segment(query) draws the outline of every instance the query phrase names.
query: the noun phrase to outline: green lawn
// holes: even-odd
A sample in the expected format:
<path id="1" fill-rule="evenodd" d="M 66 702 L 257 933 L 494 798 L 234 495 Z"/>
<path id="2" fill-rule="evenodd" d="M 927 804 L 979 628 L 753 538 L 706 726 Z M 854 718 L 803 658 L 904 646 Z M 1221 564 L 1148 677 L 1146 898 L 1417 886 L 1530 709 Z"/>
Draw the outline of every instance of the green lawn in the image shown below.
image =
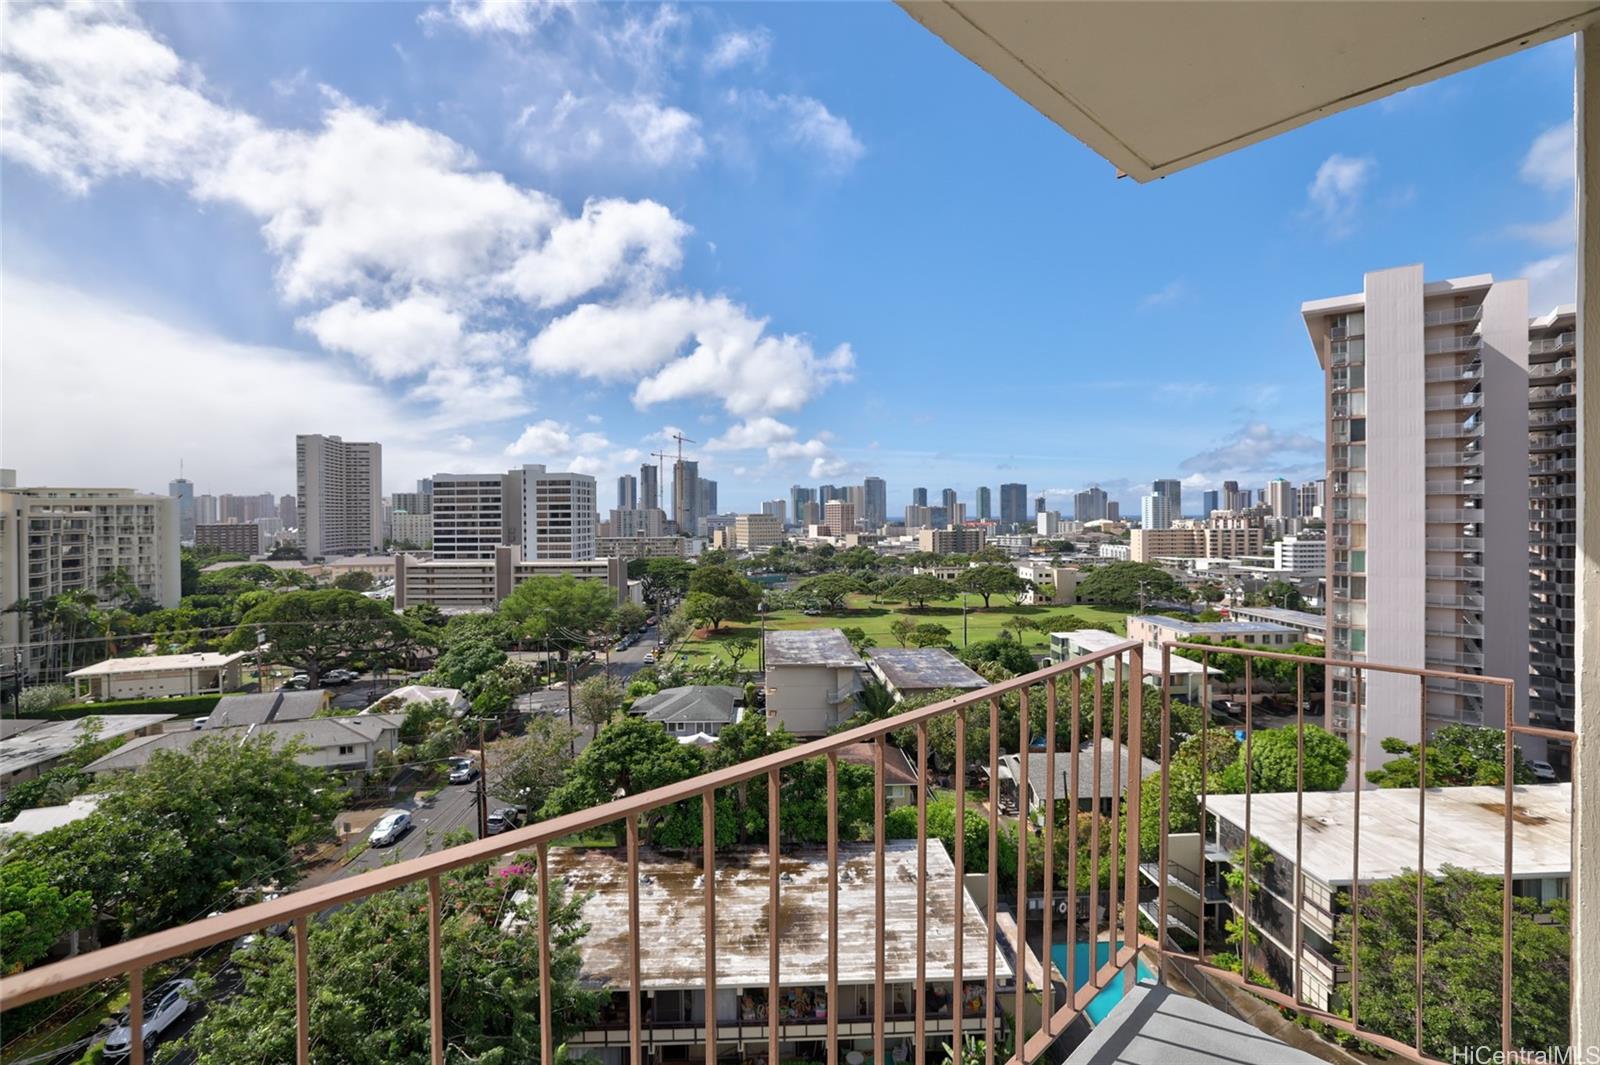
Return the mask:
<path id="1" fill-rule="evenodd" d="M 894 647 L 899 646 L 889 627 L 896 618 L 904 615 L 919 623 L 936 622 L 951 630 L 951 642 L 959 649 L 963 644 L 961 599 L 934 600 L 925 610 L 910 611 L 902 604 L 879 603 L 869 595 L 851 595 L 844 612 L 809 616 L 797 610 L 774 611 L 767 618 L 767 629 L 862 628 L 878 646 Z M 979 598 L 969 597 L 966 619 L 966 639 L 970 644 L 997 637 L 1007 619 L 1018 614 L 1036 619 L 1070 616 L 1089 623 L 1109 622 L 1119 634 L 1125 631 L 1126 611 L 1086 605 L 1017 607 L 996 596 L 993 607 L 984 611 Z M 687 639 L 678 649 L 680 663 L 690 666 L 707 662 L 713 657 L 727 658 L 721 644 L 737 638 L 759 639 L 760 625 L 727 622 L 713 637 Z M 1048 650 L 1048 635 L 1043 632 L 1026 632 L 1023 644 L 1033 650 Z M 739 663 L 747 670 L 756 665 L 753 653 Z"/>

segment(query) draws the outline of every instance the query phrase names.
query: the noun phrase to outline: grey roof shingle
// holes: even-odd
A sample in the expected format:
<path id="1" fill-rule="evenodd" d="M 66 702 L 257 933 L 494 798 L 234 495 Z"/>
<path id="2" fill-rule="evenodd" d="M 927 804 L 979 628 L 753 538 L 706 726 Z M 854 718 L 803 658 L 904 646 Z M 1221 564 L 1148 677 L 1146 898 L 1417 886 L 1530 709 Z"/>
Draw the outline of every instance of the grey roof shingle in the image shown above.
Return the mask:
<path id="1" fill-rule="evenodd" d="M 1121 761 L 1121 784 L 1125 791 L 1129 782 L 1129 751 L 1124 745 L 1106 738 L 1095 741 L 1085 741 L 1076 754 L 1078 769 L 1077 799 L 1092 799 L 1094 794 L 1095 768 L 1098 760 L 1100 775 L 1100 794 L 1103 799 L 1112 797 L 1113 770 L 1119 757 Z M 1053 793 L 1057 799 L 1067 798 L 1073 756 L 1067 752 L 1057 752 Z M 1036 751 L 1029 754 L 1028 773 L 1030 791 L 1042 798 L 1043 790 L 1040 785 L 1047 775 L 1048 765 L 1046 752 Z M 1009 773 L 1014 781 L 1019 768 L 1018 757 L 1014 754 L 1001 757 L 1002 773 Z M 1141 780 L 1160 770 L 1159 763 L 1141 755 L 1139 759 Z"/>
<path id="2" fill-rule="evenodd" d="M 736 720 L 738 711 L 735 703 L 743 698 L 743 690 L 737 686 L 725 685 L 692 685 L 666 689 L 638 700 L 633 704 L 632 713 L 657 722 L 685 721 L 730 724 Z"/>
<path id="3" fill-rule="evenodd" d="M 765 662 L 766 666 L 820 666 L 840 668 L 864 668 L 865 665 L 839 629 L 827 628 L 791 631 L 768 631 L 765 640 Z"/>
<path id="4" fill-rule="evenodd" d="M 311 690 L 305 691 L 279 690 L 275 692 L 231 694 L 220 699 L 207 718 L 206 729 L 307 719 L 312 717 L 328 702 L 329 696 L 325 690 Z"/>
<path id="5" fill-rule="evenodd" d="M 85 766 L 88 773 L 136 769 L 146 765 L 158 750 L 184 751 L 202 739 L 242 740 L 247 736 L 271 735 L 282 741 L 295 739 L 315 749 L 372 743 L 380 738 L 384 732 L 399 729 L 403 716 L 370 714 L 279 722 L 217 730 L 183 730 L 134 740 Z"/>

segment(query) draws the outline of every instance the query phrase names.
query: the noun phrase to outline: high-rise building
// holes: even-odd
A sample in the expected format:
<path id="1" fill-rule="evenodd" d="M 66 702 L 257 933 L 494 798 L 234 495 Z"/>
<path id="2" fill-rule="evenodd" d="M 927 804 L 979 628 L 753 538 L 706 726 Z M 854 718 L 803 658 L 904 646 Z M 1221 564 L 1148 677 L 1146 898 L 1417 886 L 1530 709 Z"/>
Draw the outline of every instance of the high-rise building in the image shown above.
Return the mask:
<path id="1" fill-rule="evenodd" d="M 1577 457 L 1575 433 L 1577 361 L 1575 309 L 1567 305 L 1531 321 L 1529 354 L 1530 548 L 1530 675 L 1529 714 L 1533 724 L 1572 729 L 1575 716 L 1576 682 L 1575 665 L 1576 569 Z"/>
<path id="2" fill-rule="evenodd" d="M 787 502 L 781 498 L 762 502 L 762 514 L 777 518 L 780 528 L 787 524 L 786 518 Z"/>
<path id="3" fill-rule="evenodd" d="M 262 554 L 265 542 L 262 527 L 254 522 L 231 522 L 223 524 L 205 524 L 196 526 L 195 547 L 219 553 L 236 554 L 252 557 Z"/>
<path id="4" fill-rule="evenodd" d="M 283 528 L 293 528 L 296 521 L 296 497 L 290 493 L 279 497 L 277 505 L 277 514 Z"/>
<path id="5" fill-rule="evenodd" d="M 416 481 L 416 490 L 418 494 L 425 495 L 431 495 L 433 492 L 433 482 L 431 478 L 421 478 Z"/>
<path id="6" fill-rule="evenodd" d="M 699 507 L 697 512 L 699 517 L 705 517 L 719 513 L 718 492 L 718 482 L 712 479 L 700 478 L 699 485 Z"/>
<path id="7" fill-rule="evenodd" d="M 791 486 L 790 493 L 791 511 L 797 524 L 803 525 L 808 523 L 805 520 L 805 503 L 816 503 L 816 489 L 795 484 Z"/>
<path id="8" fill-rule="evenodd" d="M 1046 497 L 1043 495 L 1039 495 L 1034 498 L 1033 515 L 1036 517 L 1046 511 L 1047 507 Z"/>
<path id="9" fill-rule="evenodd" d="M 1267 487 L 1267 500 L 1272 516 L 1280 519 L 1298 517 L 1298 493 L 1294 486 L 1287 479 L 1280 477 L 1270 482 Z"/>
<path id="10" fill-rule="evenodd" d="M 392 495 L 391 499 L 393 510 L 415 515 L 431 515 L 433 498 L 432 492 L 425 494 L 418 492 L 397 492 Z M 433 479 L 429 479 L 430 486 Z"/>
<path id="11" fill-rule="evenodd" d="M 1105 519 L 1109 521 L 1118 521 L 1121 519 L 1120 510 L 1120 502 L 1107 499 L 1105 506 Z"/>
<path id="12" fill-rule="evenodd" d="M 219 515 L 218 498 L 210 494 L 200 494 L 195 497 L 195 511 L 196 523 L 217 523 Z"/>
<path id="13" fill-rule="evenodd" d="M 821 505 L 825 506 L 827 502 L 837 499 L 843 498 L 843 494 L 837 486 L 830 484 L 823 484 L 818 487 L 817 492 L 817 502 Z"/>
<path id="14" fill-rule="evenodd" d="M 763 550 L 782 542 L 784 537 L 782 520 L 775 514 L 741 514 L 736 516 L 732 527 L 731 542 L 736 549 Z"/>
<path id="15" fill-rule="evenodd" d="M 443 560 L 477 560 L 494 559 L 497 547 L 519 544 L 521 540 L 522 478 L 518 473 L 437 474 L 432 478 L 431 513 L 433 557 Z"/>
<path id="16" fill-rule="evenodd" d="M 196 516 L 195 509 L 195 500 L 192 482 L 181 476 L 169 483 L 169 496 L 177 500 L 177 505 L 180 541 L 192 542 L 195 537 Z"/>
<path id="17" fill-rule="evenodd" d="M 1153 482 L 1152 489 L 1153 493 L 1164 497 L 1167 502 L 1167 512 L 1171 521 L 1182 517 L 1182 481 L 1175 479 L 1158 479 Z"/>
<path id="18" fill-rule="evenodd" d="M 1207 490 L 1202 493 L 1202 510 L 1201 515 L 1202 519 L 1208 519 L 1220 508 L 1220 493 L 1216 490 Z"/>
<path id="19" fill-rule="evenodd" d="M 1107 494 L 1097 485 L 1075 494 L 1073 517 L 1079 523 L 1107 519 Z"/>
<path id="20" fill-rule="evenodd" d="M 674 462 L 673 487 L 673 519 L 682 534 L 691 537 L 698 534 L 699 519 L 703 516 L 700 495 L 701 480 L 698 474 L 698 461 L 679 459 Z"/>
<path id="21" fill-rule="evenodd" d="M 630 510 L 612 509 L 609 514 L 609 534 L 610 538 L 659 537 L 665 535 L 666 517 L 664 512 L 658 508 L 639 508 Z"/>
<path id="22" fill-rule="evenodd" d="M 886 483 L 882 478 L 870 476 L 865 479 L 865 504 L 864 518 L 869 528 L 875 530 L 887 522 L 887 496 Z"/>
<path id="23" fill-rule="evenodd" d="M 854 506 L 858 520 L 865 522 L 867 513 L 865 485 L 856 486 L 847 486 L 844 490 L 844 498 Z"/>
<path id="24" fill-rule="evenodd" d="M 833 535 L 841 535 L 854 532 L 856 528 L 857 512 L 854 504 L 842 499 L 831 499 L 823 506 L 824 518 L 823 524 L 828 527 Z"/>
<path id="25" fill-rule="evenodd" d="M 1227 510 L 1236 512 L 1247 509 L 1250 505 L 1250 501 L 1246 492 L 1241 492 L 1238 483 L 1230 480 L 1224 482 L 1221 492 L 1221 508 Z"/>
<path id="26" fill-rule="evenodd" d="M 806 499 L 801 504 L 797 525 L 805 528 L 822 523 L 822 515 L 821 506 L 813 499 Z"/>
<path id="27" fill-rule="evenodd" d="M 296 436 L 297 498 L 296 520 L 301 548 L 308 560 L 333 555 L 365 553 L 377 550 L 383 542 L 381 444 L 370 442 L 345 442 L 337 435 L 303 434 Z"/>
<path id="28" fill-rule="evenodd" d="M 1000 485 L 999 520 L 1002 524 L 1017 525 L 1030 522 L 1032 517 L 1028 512 L 1028 494 L 1026 485 L 1018 483 L 1006 483 Z"/>
<path id="29" fill-rule="evenodd" d="M 16 487 L 14 470 L 0 470 L 0 603 L 41 602 L 66 592 L 83 591 L 104 599 L 103 581 L 120 569 L 132 580 L 140 595 L 168 608 L 178 606 L 181 598 L 178 499 L 167 495 L 145 495 L 126 488 Z M 34 682 L 59 679 L 67 660 L 58 641 L 68 635 L 42 617 L 35 620 L 27 612 L 0 611 L 0 642 L 8 659 L 17 648 Z"/>
<path id="30" fill-rule="evenodd" d="M 1372 654 L 1389 664 L 1512 678 L 1529 676 L 1529 429 L 1527 284 L 1482 275 L 1425 284 L 1420 264 L 1367 273 L 1361 293 L 1308 302 L 1302 308 L 1314 350 L 1326 374 L 1329 493 L 1328 647 L 1333 657 L 1361 660 Z M 1359 688 L 1349 669 L 1328 670 L 1328 725 L 1349 736 L 1360 712 L 1363 765 L 1379 766 L 1390 757 L 1379 746 L 1389 736 L 1412 744 L 1420 738 L 1417 683 L 1413 677 L 1376 672 L 1362 676 Z M 1499 727 L 1503 722 L 1503 700 L 1471 682 L 1428 680 L 1425 704 L 1429 728 L 1454 723 Z M 1527 720 L 1527 689 L 1515 687 L 1514 717 Z M 1533 757 L 1543 757 L 1543 744 L 1523 744 Z"/>
<path id="31" fill-rule="evenodd" d="M 1161 530 L 1170 528 L 1172 524 L 1169 497 L 1163 494 L 1153 493 L 1141 497 L 1141 528 L 1149 530 Z"/>
<path id="32" fill-rule="evenodd" d="M 966 504 L 956 499 L 946 510 L 946 526 L 953 528 L 964 524 L 966 520 Z"/>
<path id="33" fill-rule="evenodd" d="M 638 509 L 638 479 L 633 475 L 620 475 L 617 481 L 617 488 L 616 505 L 618 509 Z"/>
<path id="34" fill-rule="evenodd" d="M 573 561 L 593 559 L 596 553 L 598 496 L 596 479 L 590 475 L 571 472 L 548 471 L 543 465 L 526 464 L 521 467 L 521 533 L 523 561 Z"/>
<path id="35" fill-rule="evenodd" d="M 659 467 L 654 464 L 644 464 L 640 466 L 639 477 L 639 487 L 637 503 L 640 509 L 657 509 L 661 507 L 661 501 L 658 482 L 659 474 Z"/>
<path id="36" fill-rule="evenodd" d="M 908 532 L 933 527 L 933 517 L 931 508 L 924 505 L 910 504 L 905 508 L 903 521 Z"/>
<path id="37" fill-rule="evenodd" d="M 940 492 L 940 504 L 945 510 L 947 514 L 951 514 L 958 499 L 958 493 L 952 488 L 946 488 Z"/>
<path id="38" fill-rule="evenodd" d="M 911 504 L 915 506 L 927 507 L 928 503 L 928 490 L 924 487 L 917 487 L 912 489 L 911 498 Z"/>
<path id="39" fill-rule="evenodd" d="M 1323 504 L 1323 486 L 1325 482 L 1321 479 L 1307 481 L 1294 490 L 1296 498 L 1296 516 L 1308 519 L 1318 516 L 1318 510 Z"/>
<path id="40" fill-rule="evenodd" d="M 990 488 L 986 486 L 979 486 L 976 491 L 976 515 L 978 520 L 985 521 L 992 519 L 992 496 Z"/>

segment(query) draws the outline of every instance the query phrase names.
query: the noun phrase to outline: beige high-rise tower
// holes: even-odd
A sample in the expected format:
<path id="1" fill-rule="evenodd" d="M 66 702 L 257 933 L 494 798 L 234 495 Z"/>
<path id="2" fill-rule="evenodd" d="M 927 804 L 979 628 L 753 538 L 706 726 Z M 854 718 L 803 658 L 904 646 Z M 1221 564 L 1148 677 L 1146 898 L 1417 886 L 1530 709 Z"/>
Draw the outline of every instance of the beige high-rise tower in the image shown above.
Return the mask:
<path id="1" fill-rule="evenodd" d="M 381 444 L 344 441 L 337 435 L 303 434 L 296 436 L 297 494 L 297 517 L 300 545 L 307 558 L 355 554 L 377 550 L 383 544 L 382 473 Z"/>

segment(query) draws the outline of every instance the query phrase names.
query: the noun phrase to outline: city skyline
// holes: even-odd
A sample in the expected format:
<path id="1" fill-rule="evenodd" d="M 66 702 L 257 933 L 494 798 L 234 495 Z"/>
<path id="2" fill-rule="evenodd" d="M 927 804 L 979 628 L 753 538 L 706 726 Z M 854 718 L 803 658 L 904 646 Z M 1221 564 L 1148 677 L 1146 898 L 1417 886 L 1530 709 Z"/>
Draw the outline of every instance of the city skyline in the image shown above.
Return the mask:
<path id="1" fill-rule="evenodd" d="M 1296 353 L 1304 338 L 1296 307 L 1308 292 L 1349 292 L 1369 268 L 1424 259 L 1443 273 L 1527 277 L 1534 314 L 1570 298 L 1571 50 L 1554 44 L 1355 110 L 1130 198 L 1100 162 L 887 5 L 841 9 L 828 33 L 785 8 L 585 9 L 522 25 L 469 19 L 461 6 L 426 8 L 321 7 L 312 33 L 249 7 L 185 25 L 173 9 L 26 11 L 7 62 L 21 77 L 22 121 L 7 136 L 5 331 L 7 397 L 45 393 L 62 372 L 76 374 L 82 431 L 45 449 L 47 405 L 7 400 L 3 449 L 27 480 L 163 489 L 182 461 L 195 486 L 289 485 L 294 461 L 287 448 L 225 446 L 316 432 L 385 443 L 388 494 L 427 473 L 537 462 L 615 482 L 681 429 L 730 510 L 753 511 L 789 484 L 885 478 L 892 498 L 933 471 L 969 503 L 977 486 L 1023 481 L 1061 510 L 1070 494 L 1096 482 L 1130 513 L 1156 476 L 1178 477 L 1192 499 L 1224 482 L 1314 477 L 1323 463 L 1320 383 Z M 972 372 L 978 350 L 1002 366 L 1053 372 L 1072 416 L 996 423 L 1010 431 L 954 436 L 960 417 L 1016 402 L 1016 374 Z M 540 63 L 581 55 L 587 106 L 555 130 Z M 428 196 L 314 183 L 311 174 L 368 171 L 381 155 Z M 950 200 L 1006 190 L 980 225 L 937 237 L 927 224 Z M 110 26 L 138 44 L 70 76 L 49 58 L 100 42 Z M 1466 159 L 1441 159 L 1425 134 L 1469 116 L 1478 139 Z M 105 126 L 48 125 L 89 93 L 125 105 Z M 964 101 L 959 159 L 935 106 L 944 92 Z M 129 405 L 168 413 L 132 439 L 111 439 Z M 302 191 L 275 186 L 255 150 L 270 141 Z M 1197 361 L 1187 339 L 1223 335 L 1240 359 Z M 147 131 L 145 114 L 169 120 L 139 148 L 104 134 L 117 125 Z M 158 226 L 177 254 L 147 255 L 145 225 Z M 496 292 L 501 316 L 490 322 L 467 292 Z M 903 84 L 886 93 L 867 69 L 893 69 Z M 1427 225 L 1441 214 L 1475 218 L 1471 229 Z M 507 249 L 483 251 L 485 232 L 508 233 Z M 1249 210 L 1216 211 L 1220 190 Z M 390 242 L 396 224 L 425 239 Z M 499 68 L 491 94 L 476 70 Z M 735 338 L 713 356 L 707 338 Z"/>

